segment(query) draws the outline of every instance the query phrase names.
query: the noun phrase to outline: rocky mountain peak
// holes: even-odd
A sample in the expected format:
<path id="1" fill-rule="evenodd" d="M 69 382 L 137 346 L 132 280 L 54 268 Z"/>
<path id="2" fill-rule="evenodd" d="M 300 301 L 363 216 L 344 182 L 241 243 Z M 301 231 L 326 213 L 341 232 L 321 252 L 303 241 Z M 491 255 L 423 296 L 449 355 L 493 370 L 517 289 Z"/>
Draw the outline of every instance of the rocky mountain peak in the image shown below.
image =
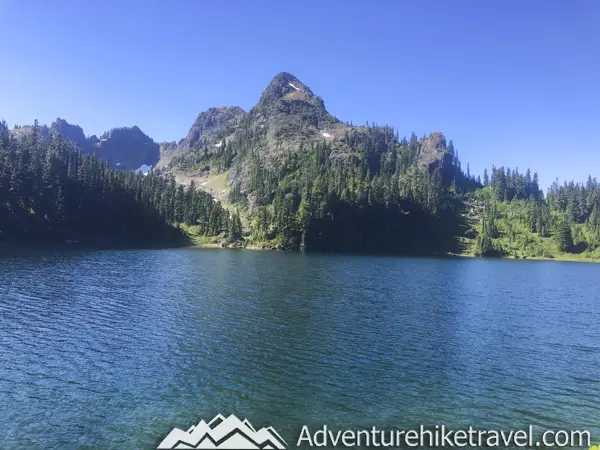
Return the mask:
<path id="1" fill-rule="evenodd" d="M 88 154 L 92 148 L 92 143 L 86 139 L 83 129 L 79 126 L 70 124 L 65 120 L 58 117 L 51 125 L 50 132 L 53 136 L 59 136 L 63 139 L 68 140 L 81 151 Z"/>
<path id="2" fill-rule="evenodd" d="M 325 109 L 323 100 L 314 94 L 309 87 L 304 84 L 297 78 L 291 74 L 286 72 L 282 72 L 275 76 L 264 91 L 256 108 L 264 108 L 282 102 L 290 102 L 294 101 L 307 103 L 324 110 Z"/>

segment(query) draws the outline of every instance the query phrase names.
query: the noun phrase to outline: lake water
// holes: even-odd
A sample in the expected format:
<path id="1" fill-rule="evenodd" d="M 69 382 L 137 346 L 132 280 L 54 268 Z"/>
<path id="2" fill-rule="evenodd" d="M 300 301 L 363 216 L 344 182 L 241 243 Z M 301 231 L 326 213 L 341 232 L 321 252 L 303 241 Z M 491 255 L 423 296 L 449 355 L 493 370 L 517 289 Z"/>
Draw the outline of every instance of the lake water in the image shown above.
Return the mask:
<path id="1" fill-rule="evenodd" d="M 0 255 L 0 440 L 3 448 L 153 449 L 175 427 L 184 428 L 220 413 L 247 417 L 255 427 L 272 425 L 293 448 L 301 426 L 350 428 L 369 426 L 406 428 L 417 425 L 514 429 L 531 424 L 540 428 L 589 429 L 600 439 L 600 264 L 462 259 L 456 260 L 355 256 L 221 250 L 173 250 L 89 251 L 26 251 Z"/>

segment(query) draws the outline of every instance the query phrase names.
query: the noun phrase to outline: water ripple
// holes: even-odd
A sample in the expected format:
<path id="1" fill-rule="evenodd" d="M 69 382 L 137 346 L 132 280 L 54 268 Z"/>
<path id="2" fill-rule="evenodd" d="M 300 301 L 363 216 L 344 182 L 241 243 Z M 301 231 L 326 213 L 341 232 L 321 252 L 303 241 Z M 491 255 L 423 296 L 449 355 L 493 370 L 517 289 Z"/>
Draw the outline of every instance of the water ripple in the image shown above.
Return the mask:
<path id="1" fill-rule="evenodd" d="M 258 426 L 273 424 L 287 438 L 303 424 L 349 427 L 435 425 L 515 428 L 528 424 L 557 428 L 593 427 L 600 390 L 597 368 L 600 364 L 600 302 L 594 292 L 600 292 L 599 266 L 540 262 L 463 261 L 224 251 L 162 250 L 158 251 L 26 252 L 0 257 L 0 406 L 0 436 L 6 449 L 26 445 L 47 448 L 152 448 L 174 426 L 184 427 L 220 412 L 247 416 Z"/>

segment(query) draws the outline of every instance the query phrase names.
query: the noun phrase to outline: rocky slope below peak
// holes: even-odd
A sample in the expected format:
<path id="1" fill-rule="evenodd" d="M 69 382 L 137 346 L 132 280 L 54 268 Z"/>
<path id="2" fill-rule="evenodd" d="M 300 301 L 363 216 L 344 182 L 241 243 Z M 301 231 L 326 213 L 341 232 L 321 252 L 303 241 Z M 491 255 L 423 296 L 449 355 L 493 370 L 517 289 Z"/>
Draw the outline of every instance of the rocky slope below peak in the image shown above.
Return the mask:
<path id="1" fill-rule="evenodd" d="M 175 150 L 178 146 L 177 142 L 173 141 L 169 142 L 161 142 L 159 145 L 159 151 L 162 158 L 162 155 L 167 154 Z"/>

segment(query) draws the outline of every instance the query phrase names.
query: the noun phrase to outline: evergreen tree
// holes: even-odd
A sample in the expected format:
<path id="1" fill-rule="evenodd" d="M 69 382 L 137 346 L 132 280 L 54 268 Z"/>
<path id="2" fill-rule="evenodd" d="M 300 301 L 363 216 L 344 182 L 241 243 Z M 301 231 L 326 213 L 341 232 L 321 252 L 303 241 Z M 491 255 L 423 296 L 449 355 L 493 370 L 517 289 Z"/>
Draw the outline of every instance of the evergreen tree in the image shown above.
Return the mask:
<path id="1" fill-rule="evenodd" d="M 573 240 L 572 236 L 571 227 L 569 224 L 569 219 L 563 215 L 558 221 L 554 234 L 554 238 L 556 242 L 557 246 L 560 251 L 567 252 L 571 251 L 573 247 Z"/>

